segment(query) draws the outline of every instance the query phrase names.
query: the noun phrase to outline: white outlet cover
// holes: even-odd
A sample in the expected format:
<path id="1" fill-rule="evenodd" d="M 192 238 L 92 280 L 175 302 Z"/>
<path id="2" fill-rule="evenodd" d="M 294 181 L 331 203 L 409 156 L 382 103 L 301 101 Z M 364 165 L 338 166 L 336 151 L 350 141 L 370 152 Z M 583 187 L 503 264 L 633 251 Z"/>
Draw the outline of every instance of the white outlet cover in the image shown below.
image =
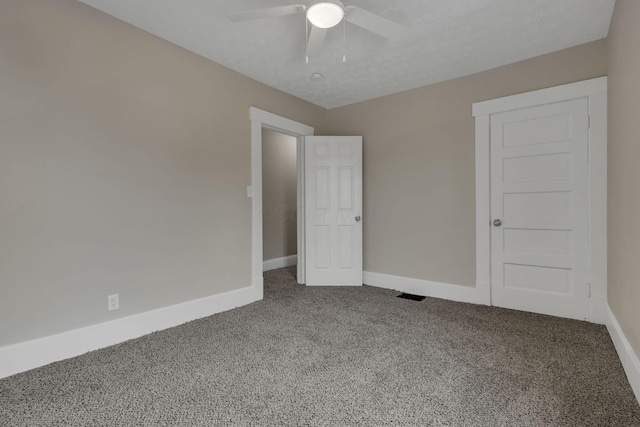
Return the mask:
<path id="1" fill-rule="evenodd" d="M 119 294 L 108 295 L 108 311 L 116 310 L 119 309 Z"/>

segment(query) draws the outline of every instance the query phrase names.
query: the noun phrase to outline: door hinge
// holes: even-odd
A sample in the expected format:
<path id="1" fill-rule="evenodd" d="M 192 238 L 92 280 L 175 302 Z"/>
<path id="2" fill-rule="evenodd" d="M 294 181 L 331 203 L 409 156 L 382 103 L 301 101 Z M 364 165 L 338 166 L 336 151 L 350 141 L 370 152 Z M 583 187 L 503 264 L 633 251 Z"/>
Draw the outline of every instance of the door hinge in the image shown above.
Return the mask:
<path id="1" fill-rule="evenodd" d="M 591 288 L 591 283 L 589 283 L 588 286 L 588 296 L 590 299 L 592 295 Z"/>

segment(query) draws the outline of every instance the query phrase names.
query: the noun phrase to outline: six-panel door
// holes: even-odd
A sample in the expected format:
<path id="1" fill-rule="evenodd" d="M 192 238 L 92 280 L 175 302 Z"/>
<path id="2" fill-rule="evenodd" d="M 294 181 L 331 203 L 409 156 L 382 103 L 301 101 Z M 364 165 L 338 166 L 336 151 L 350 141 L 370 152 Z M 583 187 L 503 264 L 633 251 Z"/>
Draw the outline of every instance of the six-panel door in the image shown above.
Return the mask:
<path id="1" fill-rule="evenodd" d="M 362 137 L 336 137 L 305 137 L 305 194 L 306 216 L 306 285 L 362 285 Z"/>

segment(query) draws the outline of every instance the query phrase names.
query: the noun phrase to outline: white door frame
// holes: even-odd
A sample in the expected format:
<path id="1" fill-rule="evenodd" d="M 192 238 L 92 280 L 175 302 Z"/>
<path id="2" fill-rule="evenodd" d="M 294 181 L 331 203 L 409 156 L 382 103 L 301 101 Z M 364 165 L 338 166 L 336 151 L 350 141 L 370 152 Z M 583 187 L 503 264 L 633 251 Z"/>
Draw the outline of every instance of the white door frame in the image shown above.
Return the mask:
<path id="1" fill-rule="evenodd" d="M 252 197 L 252 262 L 251 266 L 252 276 L 252 286 L 257 288 L 261 299 L 263 295 L 263 220 L 262 215 L 263 211 L 262 196 L 262 129 L 265 128 L 296 137 L 297 141 L 297 231 L 298 283 L 304 283 L 305 247 L 304 233 L 305 227 L 304 182 L 304 136 L 314 136 L 314 128 L 254 107 L 250 107 L 249 116 L 251 123 L 251 186 L 247 189 L 249 197 Z"/>
<path id="2" fill-rule="evenodd" d="M 588 132 L 589 144 L 588 150 L 589 162 L 588 193 L 589 207 L 589 260 L 590 300 L 589 321 L 604 324 L 606 319 L 607 291 L 607 76 L 574 83 L 535 91 L 476 103 L 473 104 L 472 111 L 476 121 L 475 145 L 476 203 L 476 288 L 484 303 L 491 304 L 491 298 L 490 169 L 490 120 L 492 114 L 519 109 L 582 98 L 588 98 L 590 124 Z"/>

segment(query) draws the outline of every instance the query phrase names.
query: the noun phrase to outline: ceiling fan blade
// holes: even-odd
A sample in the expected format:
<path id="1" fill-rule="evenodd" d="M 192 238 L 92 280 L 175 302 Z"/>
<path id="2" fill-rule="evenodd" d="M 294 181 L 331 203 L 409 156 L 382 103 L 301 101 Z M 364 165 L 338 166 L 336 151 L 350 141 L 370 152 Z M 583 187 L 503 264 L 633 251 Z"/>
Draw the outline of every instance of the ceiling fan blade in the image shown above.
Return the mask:
<path id="1" fill-rule="evenodd" d="M 375 33 L 381 36 L 392 40 L 400 38 L 406 32 L 407 28 L 366 10 L 356 7 L 348 7 L 346 10 L 345 19 L 349 22 L 371 32 Z"/>
<path id="2" fill-rule="evenodd" d="M 278 16 L 290 15 L 303 12 L 306 10 L 306 6 L 302 4 L 296 4 L 292 5 L 289 5 L 277 7 L 267 8 L 228 14 L 227 16 L 230 21 L 235 22 L 240 22 L 260 19 Z"/>
<path id="3" fill-rule="evenodd" d="M 320 53 L 324 45 L 325 37 L 328 29 L 312 26 L 312 27 L 307 44 L 306 55 L 308 57 L 312 57 Z"/>

